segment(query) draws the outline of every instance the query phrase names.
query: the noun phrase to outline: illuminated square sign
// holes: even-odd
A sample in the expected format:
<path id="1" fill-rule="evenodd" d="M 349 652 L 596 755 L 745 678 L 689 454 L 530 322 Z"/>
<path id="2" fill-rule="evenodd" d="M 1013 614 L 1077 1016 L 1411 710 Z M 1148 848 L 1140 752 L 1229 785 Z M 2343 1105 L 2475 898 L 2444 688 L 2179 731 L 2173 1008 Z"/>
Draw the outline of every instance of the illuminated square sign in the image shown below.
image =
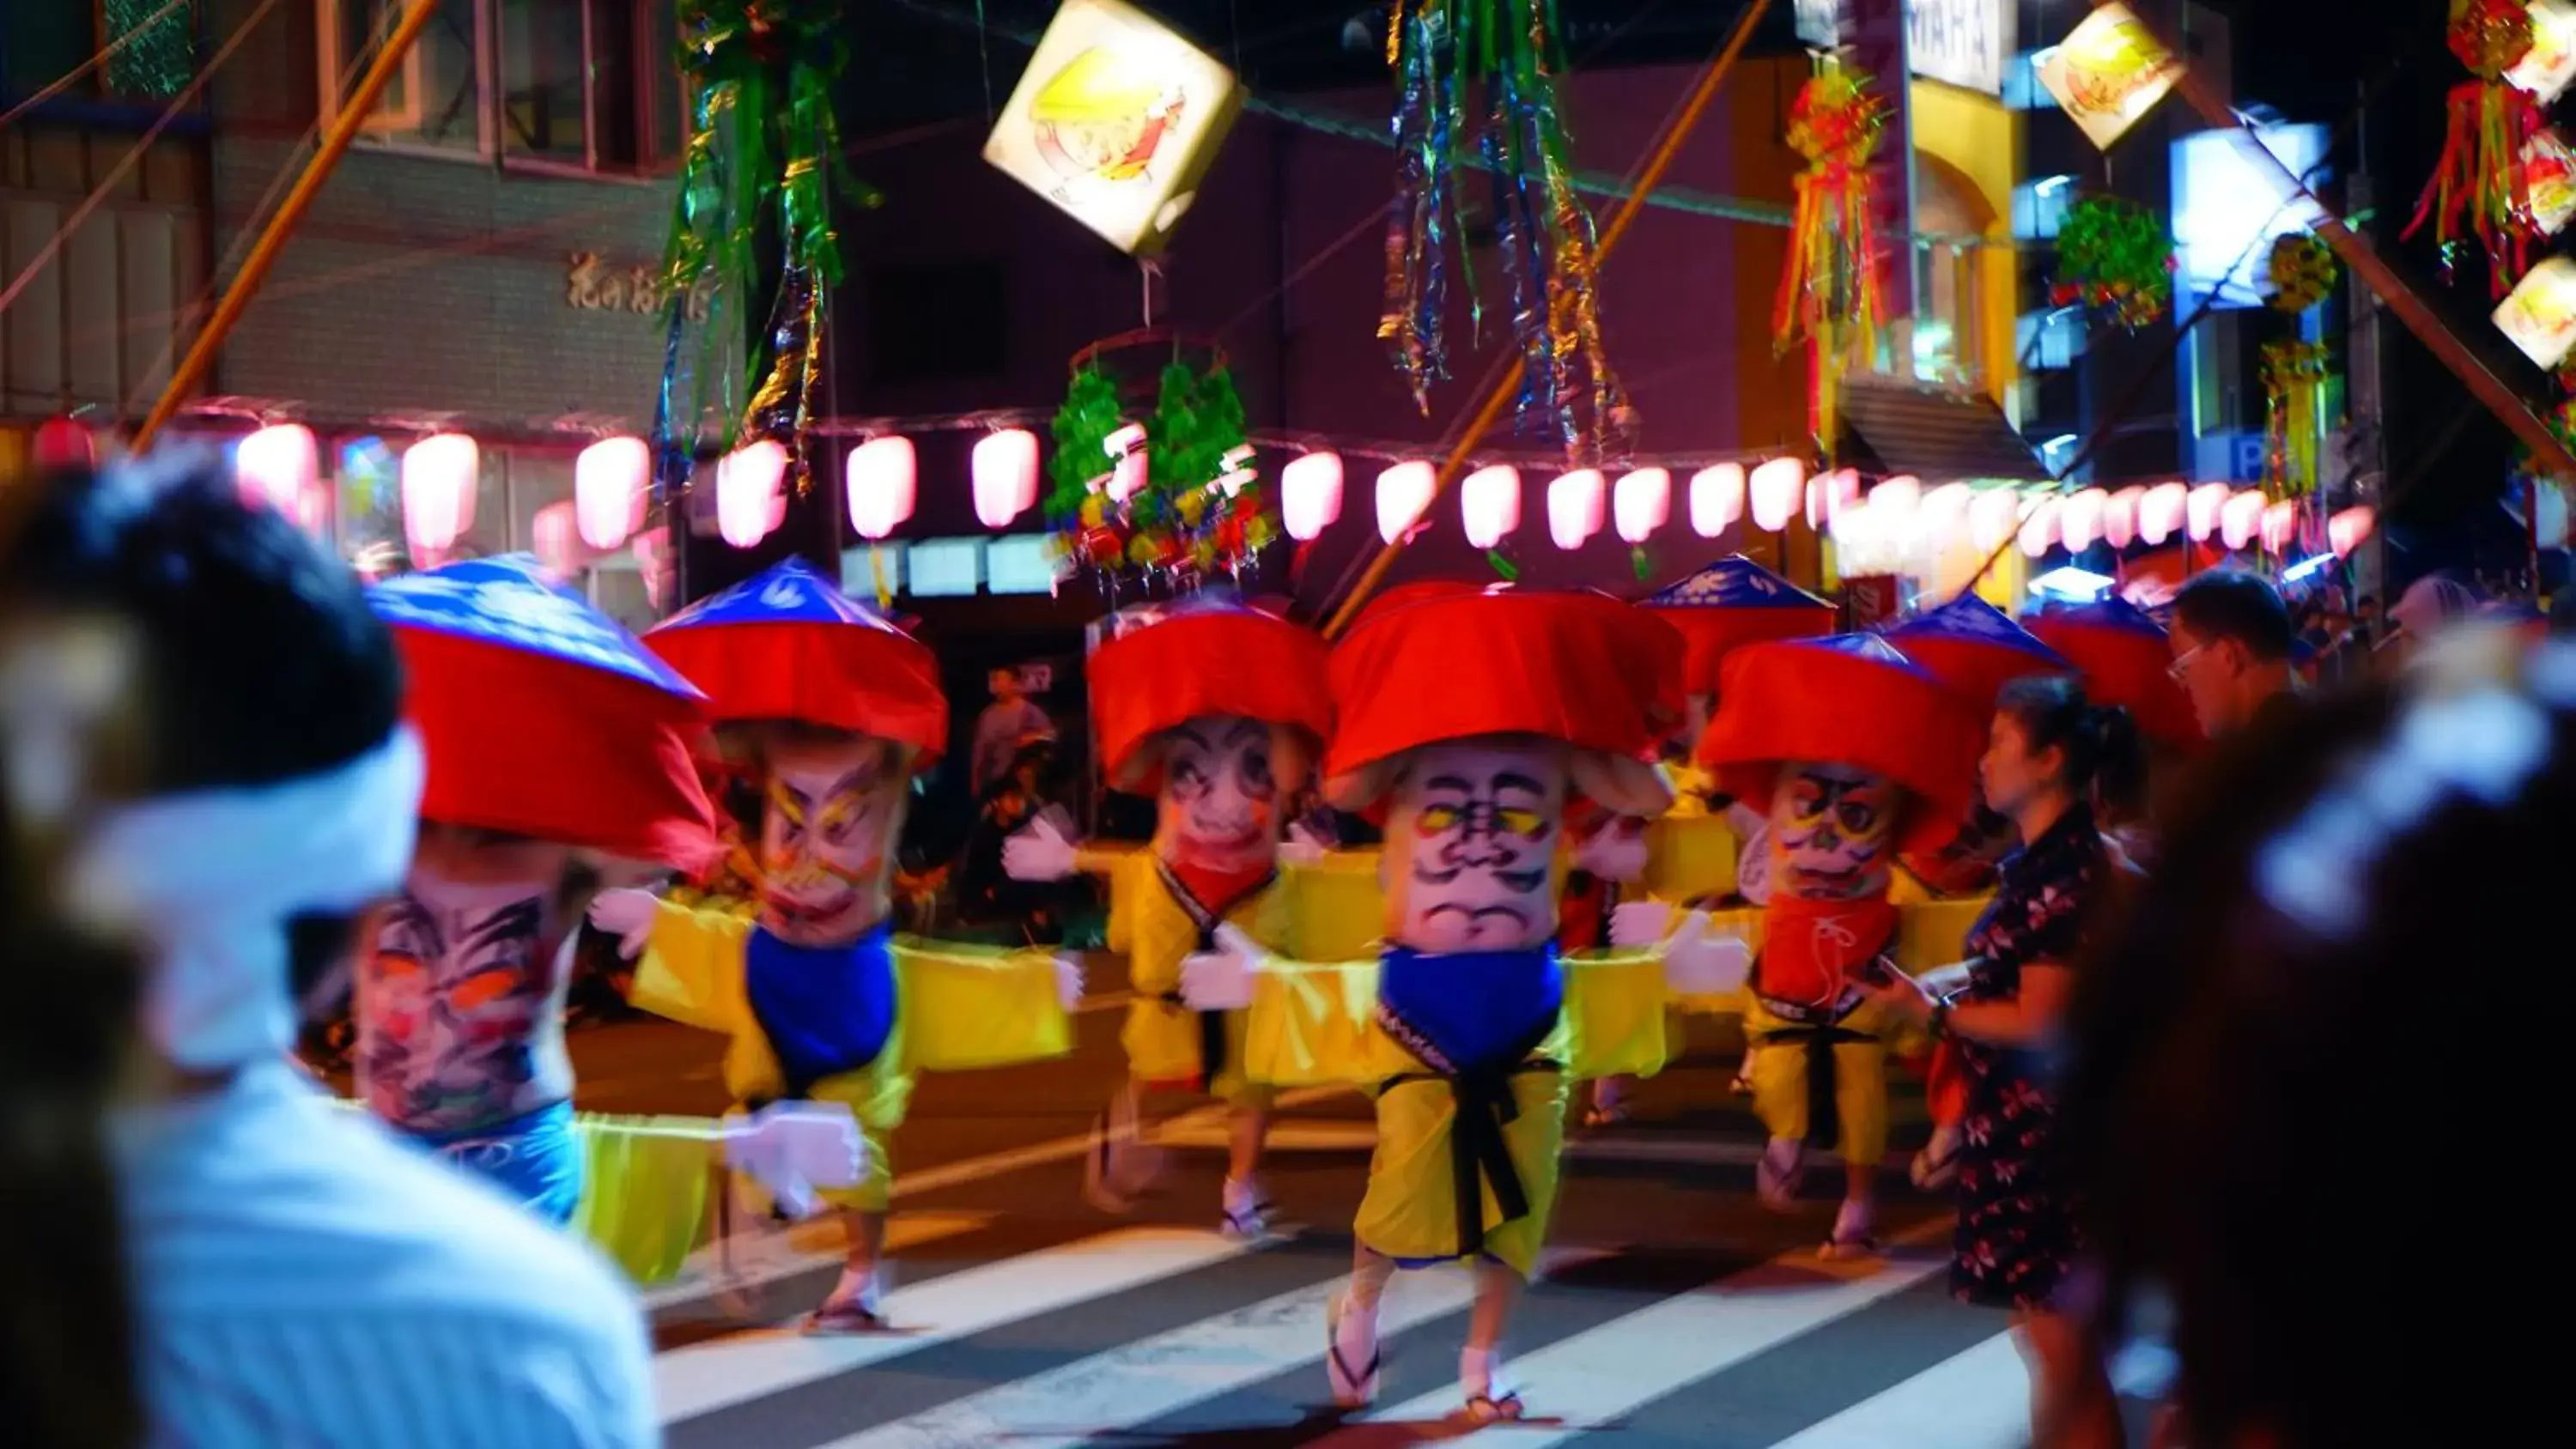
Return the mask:
<path id="1" fill-rule="evenodd" d="M 2106 150 L 2170 91 L 2181 75 L 2181 65 L 2127 7 L 2114 1 L 2098 7 L 2038 63 L 2037 78 L 2059 105 L 2098 148 Z"/>
<path id="2" fill-rule="evenodd" d="M 1241 88 L 1232 72 L 1143 12 L 1117 0 L 1065 0 L 995 125 L 982 154 L 988 162 L 1038 193 L 1122 251 L 1143 256 L 1159 252 L 1195 198 L 1196 190 L 1241 107 Z"/>
<path id="3" fill-rule="evenodd" d="M 2576 346 L 2576 263 L 2560 256 L 2543 261 L 2521 280 L 2492 316 L 2495 324 L 2513 344 L 2543 370 L 2554 370 Z"/>
<path id="4" fill-rule="evenodd" d="M 2551 105 L 2576 77 L 2576 4 L 2566 0 L 2532 0 L 2527 9 L 2534 43 L 2522 60 L 2503 74 L 2507 82 L 2532 94 L 2541 106 Z"/>

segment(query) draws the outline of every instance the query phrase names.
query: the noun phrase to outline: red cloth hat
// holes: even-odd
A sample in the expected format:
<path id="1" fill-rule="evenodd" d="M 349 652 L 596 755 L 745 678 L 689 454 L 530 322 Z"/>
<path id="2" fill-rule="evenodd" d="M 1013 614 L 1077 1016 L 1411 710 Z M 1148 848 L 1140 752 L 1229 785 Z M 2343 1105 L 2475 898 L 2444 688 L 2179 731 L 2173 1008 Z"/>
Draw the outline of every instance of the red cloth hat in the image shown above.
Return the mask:
<path id="1" fill-rule="evenodd" d="M 643 642 L 709 696 L 709 716 L 717 722 L 795 721 L 889 740 L 913 749 L 916 770 L 935 764 L 948 743 L 949 713 L 935 655 L 928 647 L 872 609 L 852 599 L 803 559 L 793 559 L 692 606 L 647 633 Z"/>
<path id="2" fill-rule="evenodd" d="M 1480 591 L 1461 586 L 1415 589 L 1406 598 L 1381 600 L 1331 653 L 1329 671 L 1337 725 L 1324 770 L 1328 779 L 1360 779 L 1365 771 L 1421 746 L 1493 735 L 1535 735 L 1624 760 L 1643 761 L 1683 716 L 1680 636 L 1650 613 L 1597 592 L 1531 592 L 1500 584 Z"/>
<path id="3" fill-rule="evenodd" d="M 2111 599 L 2042 615 L 2030 624 L 2033 633 L 2074 664 L 2082 676 L 2090 701 L 2128 708 L 2141 734 L 2158 743 L 2187 749 L 2198 746 L 2204 738 L 2186 693 L 2171 675 L 2173 660 L 2166 630 L 2147 614 L 2125 600 Z"/>
<path id="4" fill-rule="evenodd" d="M 1754 643 L 1826 636 L 1835 631 L 1837 608 L 1742 555 L 1731 555 L 1641 600 L 1641 605 L 1679 630 L 1685 642 L 1684 687 L 1689 694 L 1715 694 L 1719 689 L 1724 661 L 1735 649 Z"/>
<path id="5" fill-rule="evenodd" d="M 1824 639 L 1755 644 L 1739 650 L 1726 666 L 1718 713 L 1701 739 L 1698 761 L 1717 770 L 1724 791 L 1748 802 L 1770 802 L 1780 765 L 1798 761 L 1842 763 L 1883 775 L 1920 798 L 1897 842 L 1899 851 L 1935 850 L 1952 838 L 1974 797 L 1976 767 L 1985 743 L 1985 723 L 1964 700 L 1875 634 L 1843 634 Z"/>
<path id="6" fill-rule="evenodd" d="M 1162 612 L 1152 621 L 1120 633 L 1093 653 L 1087 667 L 1094 732 L 1101 759 L 1112 780 L 1142 781 L 1140 752 L 1153 737 L 1192 719 L 1221 715 L 1247 718 L 1302 731 L 1317 751 L 1333 732 L 1326 649 L 1314 631 L 1218 594 L 1196 598 Z"/>
<path id="7" fill-rule="evenodd" d="M 2076 674 L 2077 666 L 1994 606 L 1972 593 L 1963 593 L 1948 602 L 1886 630 L 1883 634 L 1902 654 L 1980 709 L 1991 710 L 2005 685 L 2022 677 Z"/>

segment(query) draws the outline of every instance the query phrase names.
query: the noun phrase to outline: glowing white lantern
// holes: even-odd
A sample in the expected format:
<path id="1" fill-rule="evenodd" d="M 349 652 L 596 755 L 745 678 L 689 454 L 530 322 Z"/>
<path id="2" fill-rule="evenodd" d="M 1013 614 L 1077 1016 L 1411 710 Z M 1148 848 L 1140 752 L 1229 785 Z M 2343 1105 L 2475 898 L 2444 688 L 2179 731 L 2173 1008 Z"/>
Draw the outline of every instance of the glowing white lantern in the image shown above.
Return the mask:
<path id="1" fill-rule="evenodd" d="M 2104 519 L 2109 495 L 2100 488 L 2084 488 L 2066 496 L 2060 511 L 2058 525 L 2064 546 L 2070 553 L 2081 553 L 2102 536 Z"/>
<path id="2" fill-rule="evenodd" d="M 2261 535 L 2266 499 L 2260 491 L 2249 489 L 2233 493 L 2222 501 L 2220 520 L 2220 534 L 2229 551 L 2241 551 L 2255 544 Z"/>
<path id="3" fill-rule="evenodd" d="M 1280 486 L 1283 525 L 1291 537 L 1301 542 L 1312 540 L 1339 518 L 1343 487 L 1343 466 L 1338 454 L 1325 452 L 1303 454 L 1289 461 L 1282 470 Z"/>
<path id="4" fill-rule="evenodd" d="M 847 500 L 853 528 L 862 536 L 872 541 L 884 539 L 913 515 L 916 498 L 917 470 L 915 449 L 908 438 L 893 435 L 868 439 L 849 454 L 845 462 Z"/>
<path id="5" fill-rule="evenodd" d="M 2228 485 L 2221 483 L 2208 483 L 2189 489 L 2186 499 L 2185 519 L 2188 536 L 2195 542 L 2204 542 L 2219 531 L 2222 514 L 2232 493 Z"/>
<path id="6" fill-rule="evenodd" d="M 762 439 L 719 460 L 716 481 L 719 533 L 730 546 L 747 549 L 759 543 L 784 518 L 783 480 L 790 461 L 786 447 L 774 440 Z"/>
<path id="7" fill-rule="evenodd" d="M 2285 499 L 2271 503 L 2262 510 L 2260 528 L 2262 546 L 2268 552 L 2278 555 L 2286 554 L 2298 539 L 2299 507 L 2295 501 Z"/>
<path id="8" fill-rule="evenodd" d="M 1867 506 L 1888 543 L 1901 547 L 1907 543 L 1919 517 L 1924 491 L 1918 478 L 1911 475 L 1901 475 L 1883 480 L 1867 495 Z"/>
<path id="9" fill-rule="evenodd" d="M 1776 458 L 1763 463 L 1752 470 L 1748 484 L 1751 515 L 1756 526 L 1767 532 L 1778 533 L 1785 529 L 1799 503 L 1805 479 L 1804 465 L 1796 458 Z"/>
<path id="10" fill-rule="evenodd" d="M 1981 553 L 1993 554 L 2013 538 L 2020 521 L 2020 499 L 2016 489 L 2006 486 L 1977 491 L 1971 501 L 1968 512 L 1972 546 Z"/>
<path id="11" fill-rule="evenodd" d="M 1521 507 L 1521 480 L 1516 469 L 1508 465 L 1491 465 L 1471 474 L 1461 483 L 1460 504 L 1464 532 L 1472 547 L 1491 550 L 1519 526 Z"/>
<path id="12" fill-rule="evenodd" d="M 1556 477 L 1549 485 L 1547 499 L 1550 535 L 1557 548 L 1569 551 L 1579 548 L 1603 526 L 1607 497 L 1607 480 L 1599 470 L 1579 468 Z"/>
<path id="13" fill-rule="evenodd" d="M 1946 552 L 1965 532 L 1975 491 L 1969 484 L 1957 481 L 1940 485 L 1924 493 L 1915 509 L 1915 536 L 1919 547 L 1935 554 Z"/>
<path id="14" fill-rule="evenodd" d="M 541 564 L 549 571 L 559 576 L 570 576 L 578 571 L 582 563 L 581 536 L 575 502 L 559 501 L 539 509 L 532 522 L 534 549 Z"/>
<path id="15" fill-rule="evenodd" d="M 1689 502 L 1691 522 L 1694 532 L 1704 538 L 1717 538 L 1744 516 L 1746 485 L 1745 469 L 1740 463 L 1725 462 L 1701 470 L 1691 479 Z"/>
<path id="16" fill-rule="evenodd" d="M 1672 498 L 1672 479 L 1669 471 L 1659 466 L 1630 471 L 1618 479 L 1613 490 L 1612 508 L 1617 532 L 1622 540 L 1640 546 L 1659 528 L 1669 522 Z"/>
<path id="17" fill-rule="evenodd" d="M 473 506 L 479 482 L 479 449 L 472 438 L 462 434 L 442 433 L 425 438 L 408 448 L 401 459 L 400 473 L 406 539 L 414 553 L 444 553 L 471 527 Z"/>
<path id="18" fill-rule="evenodd" d="M 604 551 L 619 547 L 640 523 L 652 466 L 649 446 L 639 438 L 624 436 L 600 439 L 587 447 L 576 457 L 574 503 L 580 538 L 592 548 Z"/>
<path id="19" fill-rule="evenodd" d="M 2060 519 L 2063 509 L 2060 500 L 2052 497 L 2040 500 L 2023 521 L 2018 532 L 2018 545 L 2025 556 L 2035 559 L 2043 557 L 2058 540 Z"/>
<path id="20" fill-rule="evenodd" d="M 2138 537 L 2150 547 L 2160 546 L 2185 527 L 2190 489 L 2179 481 L 2149 487 L 2139 502 Z"/>
<path id="21" fill-rule="evenodd" d="M 2375 529 L 2375 511 L 2367 506 L 2358 506 L 2340 511 L 2328 519 L 2327 532 L 2330 548 L 2339 557 L 2347 557 L 2366 541 Z"/>
<path id="22" fill-rule="evenodd" d="M 296 423 L 265 426 L 241 440 L 235 451 L 236 482 L 245 498 L 256 499 L 290 517 L 300 518 L 306 510 L 306 496 L 316 488 L 318 477 L 318 448 L 312 431 Z"/>
<path id="23" fill-rule="evenodd" d="M 1142 489 L 1148 478 L 1147 434 L 1141 425 L 1129 424 L 1114 431 L 1104 441 L 1103 448 L 1112 463 L 1108 486 L 1109 495 L 1115 501 L 1124 501 Z"/>
<path id="24" fill-rule="evenodd" d="M 1021 428 L 991 432 L 976 442 L 969 457 L 974 504 L 979 522 L 989 529 L 1003 529 L 1038 501 L 1039 445 L 1034 434 Z"/>
<path id="25" fill-rule="evenodd" d="M 2114 549 L 2125 549 L 2135 541 L 2138 535 L 2140 505 L 2146 491 L 2143 487 L 2131 486 L 2109 493 L 2100 526 L 2104 538 Z"/>
<path id="26" fill-rule="evenodd" d="M 1417 460 L 1397 463 L 1381 472 L 1376 483 L 1375 497 L 1378 528 L 1383 541 L 1391 545 L 1411 530 L 1429 506 L 1436 487 L 1437 476 L 1432 463 Z"/>
<path id="27" fill-rule="evenodd" d="M 1859 506 L 1864 495 L 1858 469 L 1843 468 L 1826 475 L 1825 514 L 1827 521 L 1843 510 Z"/>

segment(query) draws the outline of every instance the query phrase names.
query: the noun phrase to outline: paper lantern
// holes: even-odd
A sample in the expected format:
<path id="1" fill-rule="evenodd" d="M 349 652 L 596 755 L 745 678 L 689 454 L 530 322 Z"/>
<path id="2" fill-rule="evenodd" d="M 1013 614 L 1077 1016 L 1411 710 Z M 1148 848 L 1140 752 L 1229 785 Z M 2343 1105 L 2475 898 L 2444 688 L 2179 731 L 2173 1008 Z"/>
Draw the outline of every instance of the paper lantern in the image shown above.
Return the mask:
<path id="1" fill-rule="evenodd" d="M 1751 513 L 1756 526 L 1767 532 L 1778 533 L 1785 529 L 1798 505 L 1805 479 L 1803 463 L 1794 458 L 1776 458 L 1763 463 L 1752 470 L 1747 484 Z"/>
<path id="2" fill-rule="evenodd" d="M 2016 489 L 2007 486 L 1978 490 L 1972 498 L 1968 512 L 1972 546 L 1982 554 L 1994 554 L 2014 537 L 2020 521 L 2020 499 Z"/>
<path id="3" fill-rule="evenodd" d="M 1560 550 L 1577 550 L 1602 527 L 1607 503 L 1607 484 L 1604 475 L 1596 469 L 1578 469 L 1563 474 L 1551 481 L 1546 495 L 1551 539 Z"/>
<path id="4" fill-rule="evenodd" d="M 1343 468 L 1341 459 L 1334 452 L 1307 453 L 1290 460 L 1282 470 L 1280 486 L 1283 525 L 1291 537 L 1301 542 L 1312 540 L 1338 519 L 1342 502 Z"/>
<path id="5" fill-rule="evenodd" d="M 576 458 L 574 500 L 580 539 L 594 549 L 604 551 L 618 548 L 641 523 L 652 470 L 651 450 L 643 440 L 628 435 L 600 439 L 584 449 Z"/>
<path id="6" fill-rule="evenodd" d="M 1616 529 L 1622 540 L 1640 546 L 1671 518 L 1672 480 L 1669 471 L 1658 466 L 1631 470 L 1618 479 L 1613 490 L 1612 507 Z"/>
<path id="7" fill-rule="evenodd" d="M 2295 501 L 2285 499 L 2270 503 L 2262 510 L 2260 522 L 2261 543 L 2265 551 L 2278 555 L 2286 554 L 2298 540 L 2299 506 Z"/>
<path id="8" fill-rule="evenodd" d="M 1825 501 L 1825 516 L 1827 521 L 1843 510 L 1860 506 L 1863 495 L 1861 479 L 1857 469 L 1845 468 L 1826 474 Z"/>
<path id="9" fill-rule="evenodd" d="M 1883 481 L 1868 493 L 1867 506 L 1878 521 L 1877 525 L 1891 540 L 1908 541 L 1918 519 L 1924 492 L 1919 479 L 1911 475 L 1900 475 Z"/>
<path id="10" fill-rule="evenodd" d="M 1969 484 L 1953 481 L 1924 492 L 1914 511 L 1917 546 L 1933 554 L 1946 553 L 1966 532 L 1975 491 Z"/>
<path id="11" fill-rule="evenodd" d="M 2375 511 L 2367 506 L 2358 506 L 2340 511 L 2328 518 L 2327 533 L 2330 547 L 2337 557 L 2348 557 L 2375 531 Z"/>
<path id="12" fill-rule="evenodd" d="M 1146 432 L 1141 425 L 1128 424 L 1112 432 L 1103 442 L 1104 450 L 1112 462 L 1108 486 L 1109 495 L 1115 501 L 1123 501 L 1141 490 L 1147 481 L 1149 460 Z"/>
<path id="13" fill-rule="evenodd" d="M 783 480 L 790 461 L 786 447 L 774 440 L 762 439 L 719 460 L 716 479 L 719 533 L 729 545 L 747 549 L 759 543 L 784 518 Z"/>
<path id="14" fill-rule="evenodd" d="M 2071 553 L 2079 553 L 2091 547 L 2102 535 L 2108 496 L 2104 489 L 2084 488 L 2066 496 L 2062 501 L 2057 524 L 2064 547 Z"/>
<path id="15" fill-rule="evenodd" d="M 2193 542 L 2204 542 L 2219 531 L 2222 513 L 2232 493 L 2228 485 L 2221 483 L 2207 483 L 2190 489 L 2186 495 L 2185 521 L 2188 534 Z"/>
<path id="16" fill-rule="evenodd" d="M 2138 534 L 2141 541 L 2152 547 L 2160 546 L 2184 527 L 2188 508 L 2189 489 L 2178 481 L 2148 488 L 2139 501 Z"/>
<path id="17" fill-rule="evenodd" d="M 991 432 L 976 442 L 969 458 L 975 509 L 980 523 L 989 529 L 1002 530 L 1037 502 L 1039 467 L 1039 444 L 1034 434 L 1021 428 Z"/>
<path id="18" fill-rule="evenodd" d="M 1409 532 L 1421 518 L 1431 501 L 1436 485 L 1436 472 L 1430 463 L 1416 460 L 1398 463 L 1381 472 L 1377 480 L 1375 497 L 1378 529 L 1384 542 L 1392 544 Z"/>
<path id="19" fill-rule="evenodd" d="M 2102 537 L 2115 549 L 2126 549 L 2138 536 L 2139 508 L 2146 490 L 2141 487 L 2133 486 L 2120 489 L 2109 494 L 2106 500 L 2101 525 Z"/>
<path id="20" fill-rule="evenodd" d="M 294 423 L 265 426 L 242 439 L 236 446 L 234 457 L 236 482 L 244 499 L 261 502 L 290 517 L 300 517 L 305 496 L 318 482 L 318 448 L 311 430 Z"/>
<path id="21" fill-rule="evenodd" d="M 559 501 L 539 509 L 532 522 L 534 550 L 541 564 L 549 571 L 559 576 L 570 576 L 578 571 L 583 561 L 581 546 L 583 539 L 579 526 L 576 502 Z"/>
<path id="22" fill-rule="evenodd" d="M 1745 468 L 1739 463 L 1725 462 L 1700 470 L 1691 480 L 1689 500 L 1691 524 L 1698 537 L 1715 539 L 1744 517 L 1746 486 Z"/>
<path id="23" fill-rule="evenodd" d="M 2236 491 L 2222 501 L 2220 520 L 2220 534 L 2225 545 L 2231 551 L 2241 551 L 2254 545 L 2261 537 L 2263 516 L 2268 502 L 2259 490 Z"/>
<path id="24" fill-rule="evenodd" d="M 47 420 L 36 428 L 31 444 L 31 461 L 39 469 L 89 469 L 97 465 L 96 437 L 89 428 L 70 416 L 57 416 Z"/>
<path id="25" fill-rule="evenodd" d="M 2036 559 L 2045 555 L 2058 540 L 2062 505 L 2061 500 L 2052 497 L 2040 499 L 2023 520 L 2018 532 L 2018 545 L 2025 556 Z"/>
<path id="26" fill-rule="evenodd" d="M 913 515 L 916 498 L 917 470 L 915 449 L 909 439 L 899 435 L 870 438 L 846 456 L 845 473 L 848 506 L 853 527 L 861 536 L 872 541 L 884 539 Z"/>
<path id="27" fill-rule="evenodd" d="M 415 554 L 445 552 L 472 526 L 473 506 L 479 484 L 479 448 L 471 436 L 442 432 L 416 442 L 405 451 L 399 467 L 406 540 Z"/>
<path id="28" fill-rule="evenodd" d="M 1478 470 L 1462 481 L 1460 499 L 1462 522 L 1467 539 L 1473 548 L 1492 549 L 1519 526 L 1521 506 L 1521 480 L 1516 469 L 1508 465 L 1493 465 Z"/>

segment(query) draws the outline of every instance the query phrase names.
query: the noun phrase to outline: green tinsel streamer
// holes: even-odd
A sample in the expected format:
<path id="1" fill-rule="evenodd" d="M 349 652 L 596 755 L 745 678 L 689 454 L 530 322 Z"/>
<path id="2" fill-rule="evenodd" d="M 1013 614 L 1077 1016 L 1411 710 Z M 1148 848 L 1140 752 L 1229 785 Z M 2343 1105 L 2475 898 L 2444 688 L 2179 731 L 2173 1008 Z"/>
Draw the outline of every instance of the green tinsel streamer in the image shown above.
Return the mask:
<path id="1" fill-rule="evenodd" d="M 1055 448 L 1047 466 L 1052 485 L 1044 509 L 1051 526 L 1062 528 L 1077 526 L 1081 506 L 1089 495 L 1088 482 L 1108 471 L 1111 463 L 1104 450 L 1105 440 L 1123 424 L 1116 383 L 1097 365 L 1087 365 L 1073 376 L 1066 399 L 1051 425 Z"/>
<path id="2" fill-rule="evenodd" d="M 101 0 L 102 29 L 109 43 L 124 42 L 105 64 L 105 86 L 113 96 L 169 100 L 185 89 L 197 66 L 193 6 L 182 3 L 158 15 L 166 0 Z M 19 0 L 32 6 L 44 0 Z"/>

